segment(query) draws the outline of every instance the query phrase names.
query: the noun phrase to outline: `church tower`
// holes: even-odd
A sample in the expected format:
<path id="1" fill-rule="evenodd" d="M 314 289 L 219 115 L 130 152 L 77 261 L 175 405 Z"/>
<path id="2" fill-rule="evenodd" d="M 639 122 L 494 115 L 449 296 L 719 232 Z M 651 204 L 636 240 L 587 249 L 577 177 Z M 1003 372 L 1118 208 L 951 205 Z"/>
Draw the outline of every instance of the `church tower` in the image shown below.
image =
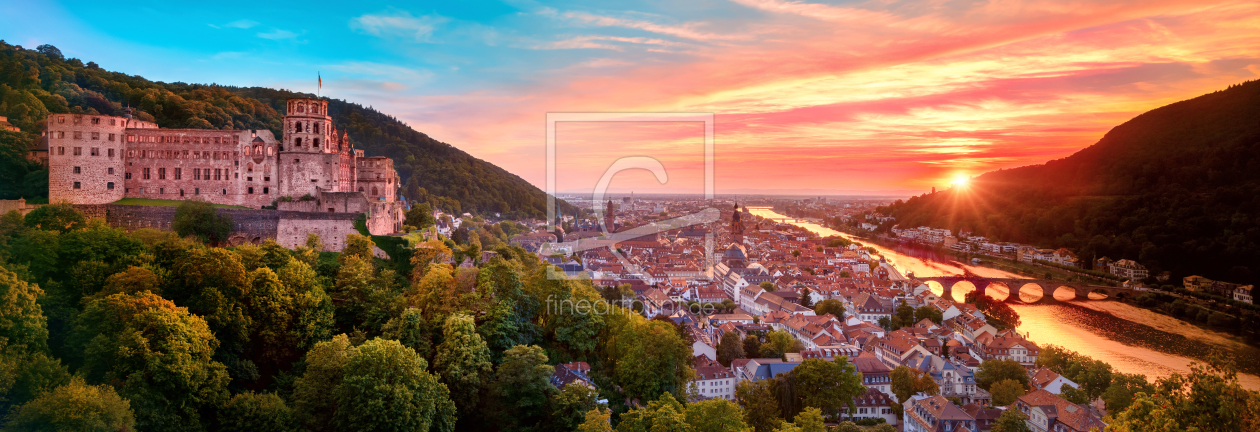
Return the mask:
<path id="1" fill-rule="evenodd" d="M 738 204 L 735 203 L 730 228 L 733 242 L 738 244 L 743 242 L 744 232 L 744 227 L 742 222 L 740 209 Z"/>
<path id="2" fill-rule="evenodd" d="M 607 201 L 606 209 L 604 215 L 604 221 L 606 232 L 611 233 L 615 232 L 615 217 L 613 204 L 612 200 Z"/>

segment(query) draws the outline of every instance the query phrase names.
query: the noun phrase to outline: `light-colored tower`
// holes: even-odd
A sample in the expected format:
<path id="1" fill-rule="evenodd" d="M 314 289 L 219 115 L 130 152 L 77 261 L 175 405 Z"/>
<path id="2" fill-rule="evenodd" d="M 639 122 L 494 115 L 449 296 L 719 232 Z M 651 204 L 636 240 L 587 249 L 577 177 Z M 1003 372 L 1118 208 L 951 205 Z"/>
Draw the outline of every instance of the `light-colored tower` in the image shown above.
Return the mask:
<path id="1" fill-rule="evenodd" d="M 342 162 L 339 154 L 338 143 L 332 125 L 332 120 L 327 111 L 328 103 L 324 100 L 304 98 L 287 99 L 286 111 L 283 121 L 284 128 L 279 161 L 279 189 L 282 196 L 299 197 L 306 194 L 315 194 L 316 187 L 326 191 L 340 191 L 342 180 Z"/>
<path id="2" fill-rule="evenodd" d="M 82 114 L 53 114 L 48 117 L 47 124 L 49 152 L 49 199 L 51 203 L 66 202 L 74 204 L 104 204 L 114 202 L 124 198 L 125 154 L 124 134 L 130 118 Z"/>

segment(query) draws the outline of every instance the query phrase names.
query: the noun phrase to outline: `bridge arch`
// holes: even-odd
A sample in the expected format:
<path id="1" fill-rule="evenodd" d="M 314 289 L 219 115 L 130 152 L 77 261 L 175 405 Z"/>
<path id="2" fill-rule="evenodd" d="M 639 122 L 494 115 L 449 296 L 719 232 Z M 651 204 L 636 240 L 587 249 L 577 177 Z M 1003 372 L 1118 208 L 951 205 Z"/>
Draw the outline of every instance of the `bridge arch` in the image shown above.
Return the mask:
<path id="1" fill-rule="evenodd" d="M 1087 295 L 1090 300 L 1105 300 L 1111 298 L 1111 295 L 1109 291 L 1103 288 L 1094 288 L 1089 291 Z"/>
<path id="2" fill-rule="evenodd" d="M 960 303 L 965 301 L 966 295 L 977 290 L 977 286 L 971 282 L 966 280 L 962 280 L 954 283 L 951 290 L 951 295 L 950 299 Z"/>
<path id="3" fill-rule="evenodd" d="M 1077 299 L 1077 291 L 1073 286 L 1061 285 L 1055 286 L 1051 285 L 1047 290 L 1050 298 L 1059 301 L 1071 301 Z"/>
<path id="4" fill-rule="evenodd" d="M 945 297 L 945 289 L 944 285 L 940 282 L 933 280 L 929 280 L 924 283 L 928 286 L 928 290 L 939 297 Z"/>
<path id="5" fill-rule="evenodd" d="M 998 281 L 989 281 L 983 292 L 989 297 L 999 301 L 1005 301 L 1009 298 L 1012 291 L 1013 291 L 1010 287 L 1010 283 Z"/>
<path id="6" fill-rule="evenodd" d="M 1017 282 L 1015 283 L 1020 285 L 1012 294 L 1015 300 L 1018 300 L 1023 303 L 1032 304 L 1039 302 L 1046 297 L 1045 289 L 1040 284 L 1032 282 L 1021 284 Z"/>

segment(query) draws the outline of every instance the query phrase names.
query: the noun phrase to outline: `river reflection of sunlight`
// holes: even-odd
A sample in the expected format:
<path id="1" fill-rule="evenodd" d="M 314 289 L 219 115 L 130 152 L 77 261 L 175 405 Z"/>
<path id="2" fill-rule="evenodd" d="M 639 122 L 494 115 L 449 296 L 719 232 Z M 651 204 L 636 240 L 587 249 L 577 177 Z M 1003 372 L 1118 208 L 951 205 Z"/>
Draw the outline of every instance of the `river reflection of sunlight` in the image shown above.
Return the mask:
<path id="1" fill-rule="evenodd" d="M 1225 350 L 1250 373 L 1239 373 L 1239 381 L 1246 388 L 1260 391 L 1260 368 L 1240 363 L 1245 360 L 1260 357 L 1260 349 L 1176 319 L 1120 303 L 1105 301 L 1074 302 L 1075 291 L 1054 287 L 1049 294 L 1056 299 L 1070 302 L 1054 305 L 1031 305 L 1047 294 L 1037 284 L 1020 287 L 1020 302 L 1008 303 L 1021 317 L 1022 323 L 1019 330 L 1035 343 L 1058 345 L 1110 364 L 1119 372 L 1144 374 L 1151 380 L 1174 372 L 1189 373 L 1190 355 L 1199 358 L 1213 349 Z M 931 250 L 908 247 L 897 250 L 864 242 L 903 274 L 912 273 L 918 276 L 958 275 L 965 270 L 983 277 L 1020 278 L 1024 277 L 997 269 L 967 265 L 948 256 Z M 822 236 L 839 236 L 859 242 L 863 241 L 815 223 L 795 222 L 798 226 Z M 995 298 L 1009 296 L 1010 289 L 994 283 L 985 292 Z M 785 217 L 767 208 L 749 207 L 749 211 L 756 216 L 778 218 Z M 939 295 L 944 289 L 934 282 L 928 282 L 930 289 Z M 954 294 L 960 291 L 961 283 L 953 287 Z"/>

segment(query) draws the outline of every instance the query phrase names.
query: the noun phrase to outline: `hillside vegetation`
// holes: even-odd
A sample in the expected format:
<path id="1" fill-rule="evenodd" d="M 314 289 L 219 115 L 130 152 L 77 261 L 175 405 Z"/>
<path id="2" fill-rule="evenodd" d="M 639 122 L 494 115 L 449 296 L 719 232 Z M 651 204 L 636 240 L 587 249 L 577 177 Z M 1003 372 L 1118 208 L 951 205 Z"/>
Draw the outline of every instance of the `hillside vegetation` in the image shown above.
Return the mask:
<path id="1" fill-rule="evenodd" d="M 1112 129 L 1095 144 L 1068 157 L 1043 164 L 991 172 L 974 179 L 968 187 L 915 197 L 880 210 L 896 217 L 901 227 L 928 226 L 970 231 L 999 240 L 1025 242 L 1045 247 L 1067 247 L 1077 251 L 1083 260 L 1101 257 L 1136 259 L 1156 272 L 1170 271 L 1175 278 L 1195 274 L 1241 283 L 1253 283 L 1260 260 L 1260 82 L 1253 81 L 1153 110 Z"/>
<path id="2" fill-rule="evenodd" d="M 314 95 L 257 87 L 247 88 L 213 85 L 153 82 L 141 77 L 103 70 L 96 63 L 64 58 L 57 48 L 45 45 L 33 50 L 0 42 L 0 114 L 22 130 L 22 134 L 0 134 L 0 199 L 46 196 L 47 172 L 14 157 L 24 153 L 27 145 L 43 128 L 43 122 L 50 113 L 83 113 L 121 116 L 128 105 L 136 110 L 134 116 L 170 128 L 268 129 L 280 137 L 284 99 Z M 372 156 L 392 157 L 404 184 L 403 195 L 410 199 L 427 201 L 449 212 L 499 213 L 517 218 L 546 216 L 546 194 L 514 174 L 413 129 L 393 117 L 358 104 L 328 98 L 336 127 L 349 133 L 352 145 Z M 574 208 L 561 200 L 558 204 L 570 214 Z"/>

